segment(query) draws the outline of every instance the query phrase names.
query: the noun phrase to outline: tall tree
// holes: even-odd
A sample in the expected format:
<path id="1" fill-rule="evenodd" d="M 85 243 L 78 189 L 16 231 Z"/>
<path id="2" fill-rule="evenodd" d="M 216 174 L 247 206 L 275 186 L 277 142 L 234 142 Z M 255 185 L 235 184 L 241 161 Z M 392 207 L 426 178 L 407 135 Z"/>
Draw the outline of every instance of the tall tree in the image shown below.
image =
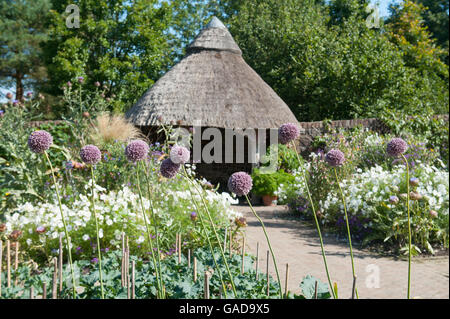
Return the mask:
<path id="1" fill-rule="evenodd" d="M 25 87 L 31 87 L 45 77 L 45 68 L 42 62 L 41 55 L 41 45 L 47 40 L 47 36 L 44 23 L 51 7 L 50 0 L 2 0 L 0 3 L 0 86 L 7 88 L 15 87 L 16 100 L 23 100 Z"/>
<path id="2" fill-rule="evenodd" d="M 94 83 L 98 81 L 110 88 L 109 94 L 118 95 L 116 109 L 121 110 L 129 108 L 143 92 L 147 88 L 152 85 L 171 64 L 174 48 L 172 44 L 173 37 L 168 31 L 172 18 L 171 8 L 167 2 L 154 0 L 52 0 L 53 6 L 51 13 L 49 33 L 50 38 L 45 47 L 45 57 L 49 72 L 49 82 L 46 90 L 50 93 L 57 95 L 61 93 L 61 86 L 75 77 L 83 77 L 86 88 L 92 88 Z M 69 28 L 66 23 L 76 11 L 65 12 L 68 4 L 75 4 L 79 10 L 79 27 Z"/>

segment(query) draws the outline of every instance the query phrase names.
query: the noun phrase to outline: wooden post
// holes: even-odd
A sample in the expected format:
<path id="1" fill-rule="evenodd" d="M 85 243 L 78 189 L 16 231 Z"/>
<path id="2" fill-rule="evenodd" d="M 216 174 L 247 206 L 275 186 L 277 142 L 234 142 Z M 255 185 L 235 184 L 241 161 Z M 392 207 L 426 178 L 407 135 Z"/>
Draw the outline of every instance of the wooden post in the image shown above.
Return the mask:
<path id="1" fill-rule="evenodd" d="M 191 251 L 192 250 L 188 249 L 188 268 L 192 267 L 191 266 Z"/>
<path id="2" fill-rule="evenodd" d="M 351 299 L 355 299 L 356 283 L 357 276 L 355 275 L 353 279 L 352 294 L 352 295 Z"/>
<path id="3" fill-rule="evenodd" d="M 16 273 L 15 274 L 16 279 L 15 277 L 14 285 L 17 286 L 18 282 L 17 274 L 19 259 L 18 261 L 19 251 L 19 247 L 20 245 L 18 241 L 16 241 L 15 244 L 15 260 L 14 269 Z"/>
<path id="4" fill-rule="evenodd" d="M 318 295 L 318 282 L 316 279 L 315 284 L 314 295 L 314 299 L 317 299 Z"/>
<path id="5" fill-rule="evenodd" d="M 256 255 L 256 280 L 258 280 L 259 274 L 258 275 L 259 267 L 259 242 L 257 242 Z"/>
<path id="6" fill-rule="evenodd" d="M 58 262 L 56 257 L 55 256 L 53 260 L 54 264 L 53 280 L 52 285 L 52 299 L 57 299 L 57 291 L 58 273 Z"/>
<path id="7" fill-rule="evenodd" d="M 288 292 L 288 284 L 289 270 L 289 266 L 287 262 L 286 266 L 286 270 L 285 285 L 285 298 L 287 298 Z"/>
<path id="8" fill-rule="evenodd" d="M 197 260 L 195 256 L 194 255 L 193 262 L 193 266 L 194 282 L 198 281 L 197 280 Z"/>
<path id="9" fill-rule="evenodd" d="M 133 259 L 132 264 L 132 269 L 131 278 L 132 284 L 131 299 L 135 299 L 135 262 Z"/>
<path id="10" fill-rule="evenodd" d="M 241 274 L 244 274 L 244 265 L 245 249 L 245 236 L 243 236 L 242 251 L 241 268 Z"/>
<path id="11" fill-rule="evenodd" d="M 266 272 L 267 286 L 267 295 L 268 297 L 270 293 L 270 289 L 269 272 L 269 260 L 270 256 L 269 253 L 269 249 L 267 252 Z"/>
<path id="12" fill-rule="evenodd" d="M 47 284 L 45 281 L 43 284 L 43 290 L 42 299 L 47 299 Z"/>
<path id="13" fill-rule="evenodd" d="M 7 256 L 6 254 L 7 260 L 7 287 L 9 288 L 11 285 L 11 260 L 10 241 L 8 240 L 6 241 L 7 245 Z"/>
<path id="14" fill-rule="evenodd" d="M 209 288 L 209 279 L 208 272 L 205 271 L 204 276 L 204 298 L 206 299 L 210 299 Z"/>
<path id="15" fill-rule="evenodd" d="M 3 258 L 3 243 L 1 239 L 0 242 L 0 298 L 2 294 L 2 282 L 1 277 L 2 279 L 2 272 L 3 260 L 2 256 Z"/>
<path id="16" fill-rule="evenodd" d="M 178 248 L 178 264 L 181 264 L 181 257 L 182 243 L 182 239 L 181 234 L 179 234 L 178 243 L 179 247 Z"/>
<path id="17" fill-rule="evenodd" d="M 62 240 L 62 236 L 60 233 L 59 240 L 59 264 L 58 262 L 59 270 L 58 274 L 59 276 L 59 292 L 61 292 L 63 287 L 63 249 Z"/>

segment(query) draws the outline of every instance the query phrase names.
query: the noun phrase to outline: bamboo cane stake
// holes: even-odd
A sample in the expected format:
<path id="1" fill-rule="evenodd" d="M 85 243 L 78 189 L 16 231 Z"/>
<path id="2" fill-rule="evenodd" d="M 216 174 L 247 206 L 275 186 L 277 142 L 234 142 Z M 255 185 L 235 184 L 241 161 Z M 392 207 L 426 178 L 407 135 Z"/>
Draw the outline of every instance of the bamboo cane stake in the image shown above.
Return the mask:
<path id="1" fill-rule="evenodd" d="M 6 241 L 7 245 L 7 255 L 6 253 L 7 261 L 7 287 L 9 288 L 11 285 L 11 260 L 10 241 L 8 240 Z"/>
<path id="2" fill-rule="evenodd" d="M 14 283 L 14 284 L 16 287 L 18 283 L 18 279 L 17 274 L 19 259 L 18 261 L 19 251 L 19 245 L 20 245 L 18 241 L 16 242 L 15 243 L 15 260 L 14 269 L 16 273 L 15 275 L 16 277 Z"/>
<path id="3" fill-rule="evenodd" d="M 258 280 L 259 274 L 258 276 L 259 266 L 259 242 L 257 242 L 256 255 L 256 280 Z"/>
<path id="4" fill-rule="evenodd" d="M 229 249 L 230 259 L 232 256 L 232 232 L 230 228 L 229 237 Z"/>
<path id="5" fill-rule="evenodd" d="M 245 245 L 246 239 L 245 241 L 245 236 L 243 236 L 242 251 L 241 268 L 241 274 L 244 274 L 244 265 L 245 249 Z"/>
<path id="6" fill-rule="evenodd" d="M 129 264 L 129 259 L 130 255 L 129 246 L 129 241 L 127 236 L 126 239 L 126 277 L 127 293 L 127 297 L 129 300 L 131 296 L 130 285 L 131 287 L 130 283 Z"/>
<path id="7" fill-rule="evenodd" d="M 43 292 L 42 299 L 47 299 L 47 284 L 45 281 L 43 284 Z"/>
<path id="8" fill-rule="evenodd" d="M 223 245 L 223 249 L 224 253 L 226 251 L 227 237 L 228 234 L 227 233 L 228 228 L 226 226 L 225 230 L 224 239 Z"/>
<path id="9" fill-rule="evenodd" d="M 188 249 L 188 268 L 192 267 L 191 266 L 191 251 L 192 250 Z"/>
<path id="10" fill-rule="evenodd" d="M 268 249 L 267 254 L 266 271 L 267 287 L 267 296 L 269 296 L 270 291 L 268 290 L 270 290 L 269 273 L 269 260 L 270 256 L 269 253 L 270 253 Z"/>
<path id="11" fill-rule="evenodd" d="M 57 290 L 58 272 L 58 264 L 57 259 L 55 256 L 53 260 L 54 264 L 54 268 L 52 286 L 52 299 L 57 299 Z"/>
<path id="12" fill-rule="evenodd" d="M 286 266 L 286 270 L 285 285 L 285 298 L 287 298 L 288 292 L 288 284 L 289 270 L 289 266 L 287 262 Z"/>
<path id="13" fill-rule="evenodd" d="M 314 298 L 315 299 L 317 299 L 318 295 L 318 282 L 316 279 L 315 283 Z"/>
<path id="14" fill-rule="evenodd" d="M 198 281 L 197 280 L 197 259 L 194 255 L 193 262 L 193 268 L 194 278 L 194 282 Z"/>
<path id="15" fill-rule="evenodd" d="M 135 299 L 135 262 L 133 259 L 132 264 L 132 269 L 131 276 L 132 286 L 131 295 L 131 299 Z"/>
<path id="16" fill-rule="evenodd" d="M 59 269 L 58 273 L 59 277 L 59 292 L 61 292 L 63 287 L 63 245 L 62 236 L 60 233 L 59 240 L 59 264 L 58 262 Z"/>
<path id="17" fill-rule="evenodd" d="M 175 249 L 175 253 L 177 256 L 178 252 L 178 249 L 179 235 L 180 234 L 176 233 L 176 238 Z"/>
<path id="18" fill-rule="evenodd" d="M 204 276 L 204 298 L 206 299 L 210 299 L 209 286 L 209 279 L 208 272 L 205 271 Z"/>
<path id="19" fill-rule="evenodd" d="M 1 239 L 0 242 L 0 298 L 2 294 L 2 272 L 3 260 L 2 256 L 3 258 L 3 243 Z"/>
<path id="20" fill-rule="evenodd" d="M 30 288 L 30 299 L 34 299 L 34 288 L 32 285 Z"/>
<path id="21" fill-rule="evenodd" d="M 179 234 L 179 238 L 178 243 L 179 247 L 178 248 L 178 264 L 181 264 L 181 254 L 182 246 L 181 242 L 182 242 L 181 234 Z"/>
<path id="22" fill-rule="evenodd" d="M 121 264 L 121 286 L 124 287 L 125 287 L 125 250 L 125 236 L 123 231 L 121 237 L 122 243 L 122 247 Z"/>

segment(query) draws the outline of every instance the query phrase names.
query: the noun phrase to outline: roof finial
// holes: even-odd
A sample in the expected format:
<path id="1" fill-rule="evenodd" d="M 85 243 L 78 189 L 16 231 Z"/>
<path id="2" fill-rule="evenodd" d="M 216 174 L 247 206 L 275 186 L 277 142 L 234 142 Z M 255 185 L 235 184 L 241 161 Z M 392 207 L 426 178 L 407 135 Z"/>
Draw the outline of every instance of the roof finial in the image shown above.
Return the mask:
<path id="1" fill-rule="evenodd" d="M 213 17 L 209 23 L 207 24 L 205 28 L 207 29 L 212 28 L 218 28 L 227 29 L 227 27 L 215 16 L 213 16 Z"/>

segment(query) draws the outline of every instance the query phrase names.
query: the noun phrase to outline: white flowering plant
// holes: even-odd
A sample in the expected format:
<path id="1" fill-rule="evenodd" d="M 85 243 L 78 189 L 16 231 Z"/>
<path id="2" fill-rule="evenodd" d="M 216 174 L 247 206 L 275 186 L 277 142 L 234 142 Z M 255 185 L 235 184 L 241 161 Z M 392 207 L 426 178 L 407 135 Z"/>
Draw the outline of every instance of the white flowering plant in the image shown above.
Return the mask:
<path id="1" fill-rule="evenodd" d="M 206 235 L 213 241 L 211 226 L 207 224 L 207 234 L 205 235 L 197 220 L 192 216 L 192 212 L 197 212 L 192 202 L 188 188 L 188 182 L 180 177 L 172 180 L 166 180 L 153 173 L 152 178 L 152 191 L 154 211 L 158 225 L 161 247 L 164 254 L 169 255 L 174 252 L 176 233 L 182 233 L 186 240 L 193 247 L 205 246 Z M 139 204 L 138 195 L 133 186 L 123 185 L 122 189 L 115 191 L 109 191 L 99 185 L 95 185 L 95 207 L 100 226 L 100 237 L 102 250 L 106 251 L 121 248 L 121 235 L 124 231 L 132 243 L 130 247 L 134 254 L 147 256 L 150 251 L 147 245 L 145 225 Z M 5 237 L 15 230 L 23 231 L 20 240 L 22 245 L 31 258 L 44 261 L 55 255 L 59 244 L 59 235 L 64 236 L 63 227 L 55 196 L 47 202 L 22 204 L 12 211 L 5 214 L 6 228 Z M 75 254 L 73 258 L 91 257 L 95 251 L 95 244 L 96 232 L 89 199 L 89 193 L 79 194 L 63 200 L 62 208 L 67 220 L 68 228 Z M 221 228 L 230 226 L 233 221 L 242 215 L 231 209 L 231 204 L 236 204 L 237 200 L 227 193 L 219 193 L 203 185 L 209 185 L 203 181 L 196 181 L 198 188 L 202 191 L 217 227 Z M 144 196 L 143 202 L 150 221 L 150 203 L 148 196 Z M 85 185 L 85 191 L 90 192 L 90 182 Z M 200 195 L 194 194 L 199 202 Z M 188 171 L 194 174 L 192 166 Z"/>

